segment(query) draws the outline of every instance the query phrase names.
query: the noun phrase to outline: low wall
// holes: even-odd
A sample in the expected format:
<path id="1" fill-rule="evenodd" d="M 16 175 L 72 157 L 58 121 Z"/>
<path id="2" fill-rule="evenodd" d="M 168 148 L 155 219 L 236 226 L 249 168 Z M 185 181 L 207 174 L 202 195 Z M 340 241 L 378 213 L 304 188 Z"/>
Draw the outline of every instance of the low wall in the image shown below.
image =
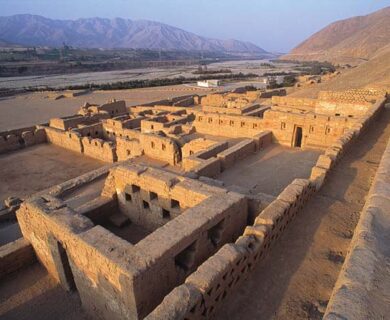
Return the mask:
<path id="1" fill-rule="evenodd" d="M 252 139 L 246 139 L 238 143 L 232 147 L 219 153 L 217 157 L 221 162 L 221 172 L 233 166 L 238 161 L 247 157 L 252 154 L 256 151 L 256 142 Z"/>
<path id="2" fill-rule="evenodd" d="M 374 180 L 350 245 L 349 251 L 335 286 L 324 317 L 325 320 L 348 319 L 362 320 L 369 319 L 385 319 L 390 311 L 389 300 L 390 302 L 389 269 L 388 261 L 390 257 L 388 248 L 390 240 L 390 181 L 390 140 L 383 155 Z"/>
<path id="3" fill-rule="evenodd" d="M 49 127 L 45 127 L 44 129 L 46 133 L 47 139 L 48 142 L 66 149 L 81 153 L 83 152 L 83 148 L 80 134 L 79 134 L 75 132 L 65 132 L 58 129 L 53 128 Z"/>
<path id="4" fill-rule="evenodd" d="M 32 127 L 31 130 L 20 131 L 19 135 L 13 134 L 9 134 L 0 136 L 0 154 L 20 149 L 26 147 L 46 142 L 46 134 L 44 130 L 40 128 Z M 17 132 L 15 129 L 15 133 Z"/>
<path id="5" fill-rule="evenodd" d="M 108 142 L 100 139 L 93 139 L 89 137 L 83 137 L 81 141 L 83 148 L 83 153 L 87 156 L 103 161 L 114 163 L 117 159 L 116 152 L 116 148 L 112 142 Z"/>
<path id="6" fill-rule="evenodd" d="M 0 247 L 0 279 L 9 274 L 18 270 L 35 262 L 36 258 L 32 245 L 28 241 L 23 238 L 17 240 Z"/>

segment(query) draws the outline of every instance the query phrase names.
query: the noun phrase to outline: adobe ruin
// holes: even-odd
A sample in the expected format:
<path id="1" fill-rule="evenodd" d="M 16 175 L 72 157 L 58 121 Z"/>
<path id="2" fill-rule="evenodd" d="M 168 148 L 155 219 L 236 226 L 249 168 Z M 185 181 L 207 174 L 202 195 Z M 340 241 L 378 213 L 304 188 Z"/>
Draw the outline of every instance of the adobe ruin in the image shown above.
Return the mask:
<path id="1" fill-rule="evenodd" d="M 39 145 L 60 147 L 70 154 L 97 160 L 100 168 L 56 185 L 28 197 L 11 210 L 16 217 L 24 238 L 0 248 L 0 278 L 37 258 L 50 274 L 66 290 L 78 292 L 83 308 L 92 316 L 101 319 L 207 319 L 214 316 L 225 300 L 265 256 L 312 195 L 320 189 L 329 173 L 385 107 L 387 97 L 385 92 L 370 90 L 351 90 L 347 92 L 321 92 L 317 99 L 296 99 L 274 92 L 271 99 L 265 100 L 263 91 L 244 91 L 240 92 L 182 97 L 139 106 L 126 106 L 125 102 L 113 100 L 101 106 L 85 104 L 76 115 L 51 120 L 46 124 L 2 133 L 0 137 L 0 153 L 6 155 Z M 275 170 L 274 163 L 280 160 L 276 152 L 293 153 L 297 160 L 309 157 L 298 172 L 289 171 L 272 193 L 259 173 L 251 176 L 255 185 L 240 184 L 234 171 L 248 161 L 256 163 L 258 172 Z M 265 160 L 270 153 L 275 154 L 272 161 Z"/>

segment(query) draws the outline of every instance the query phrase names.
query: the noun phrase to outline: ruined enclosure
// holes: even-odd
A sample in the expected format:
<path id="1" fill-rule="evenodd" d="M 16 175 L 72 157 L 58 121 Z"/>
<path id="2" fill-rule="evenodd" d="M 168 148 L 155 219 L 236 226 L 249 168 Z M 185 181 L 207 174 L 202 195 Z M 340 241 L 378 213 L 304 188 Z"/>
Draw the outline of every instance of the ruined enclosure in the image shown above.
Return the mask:
<path id="1" fill-rule="evenodd" d="M 1 185 L 5 206 L 1 210 L 4 221 L 16 217 L 23 237 L 18 243 L 9 242 L 0 257 L 1 276 L 33 262 L 35 256 L 51 278 L 70 294 L 80 299 L 83 310 L 93 318 L 103 319 L 208 319 L 217 316 L 226 299 L 234 294 L 259 264 L 272 262 L 264 260 L 309 201 L 321 188 L 349 150 L 365 133 L 383 110 L 387 97 L 373 90 L 338 93 L 322 92 L 317 99 L 299 99 L 281 96 L 283 92 L 243 91 L 203 96 L 189 96 L 128 108 L 124 102 L 112 100 L 102 105 L 83 105 L 77 114 L 52 120 L 47 124 L 5 132 L 0 135 L 0 159 L 6 177 L 8 171 L 10 178 L 6 185 Z M 264 94 L 275 96 L 262 106 Z M 5 199 L 15 195 L 22 199 Z"/>

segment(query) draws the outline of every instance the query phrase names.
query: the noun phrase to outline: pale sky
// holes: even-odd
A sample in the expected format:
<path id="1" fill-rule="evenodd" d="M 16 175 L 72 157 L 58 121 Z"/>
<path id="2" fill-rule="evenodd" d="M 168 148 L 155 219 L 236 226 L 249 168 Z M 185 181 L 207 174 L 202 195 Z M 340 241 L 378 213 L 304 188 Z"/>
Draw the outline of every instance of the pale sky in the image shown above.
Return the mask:
<path id="1" fill-rule="evenodd" d="M 112 18 L 117 17 L 133 19 L 144 19 L 162 22 L 203 36 L 221 39 L 233 39 L 249 41 L 269 51 L 278 52 L 287 52 L 309 36 L 334 21 L 360 15 L 364 15 L 385 7 L 390 6 L 390 0 L 0 0 L 0 15 L 5 16 L 24 13 L 34 14 L 57 19 L 72 19 L 92 17 Z"/>

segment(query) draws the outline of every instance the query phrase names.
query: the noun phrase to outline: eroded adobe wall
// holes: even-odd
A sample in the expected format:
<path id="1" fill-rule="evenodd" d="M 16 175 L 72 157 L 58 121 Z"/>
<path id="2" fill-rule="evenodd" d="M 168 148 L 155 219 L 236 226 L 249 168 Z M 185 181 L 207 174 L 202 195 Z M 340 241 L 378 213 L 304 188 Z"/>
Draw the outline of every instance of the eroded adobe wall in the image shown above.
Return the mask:
<path id="1" fill-rule="evenodd" d="M 156 159 L 167 162 L 172 165 L 178 164 L 181 160 L 181 152 L 180 148 L 177 144 L 173 139 L 152 134 L 141 134 L 139 139 L 143 150 L 145 155 L 149 156 Z"/>
<path id="2" fill-rule="evenodd" d="M 143 149 L 138 139 L 130 139 L 117 137 L 116 140 L 116 151 L 118 159 L 118 161 L 122 161 L 136 157 L 143 155 Z"/>
<path id="3" fill-rule="evenodd" d="M 318 97 L 319 100 L 332 101 L 346 102 L 353 103 L 361 103 L 366 102 L 371 104 L 377 102 L 377 100 L 385 97 L 386 93 L 385 91 L 372 89 L 350 89 L 352 90 L 340 91 L 320 91 Z"/>
<path id="4" fill-rule="evenodd" d="M 148 261 L 155 261 L 153 267 L 145 271 L 142 284 L 138 288 L 138 295 L 145 300 L 145 312 L 140 316 L 146 316 L 162 299 L 165 295 L 178 285 L 204 261 L 226 243 L 234 241 L 242 231 L 246 224 L 247 208 L 246 199 L 241 195 L 229 193 L 211 197 L 195 207 L 189 209 L 177 218 L 156 231 L 136 245 L 140 251 L 145 253 Z M 162 268 L 164 277 L 160 277 Z"/>
<path id="5" fill-rule="evenodd" d="M 49 127 L 44 127 L 45 133 L 46 131 L 47 140 L 48 142 L 66 149 L 81 153 L 83 152 L 83 148 L 80 134 L 71 131 L 67 132 L 57 129 Z"/>
<path id="6" fill-rule="evenodd" d="M 76 129 L 72 129 L 72 131 L 77 132 L 83 137 L 99 138 L 103 138 L 103 125 L 101 122 L 90 125 L 80 126 Z"/>
<path id="7" fill-rule="evenodd" d="M 314 111 L 317 105 L 317 99 L 303 98 L 287 97 L 277 96 L 273 96 L 272 99 L 272 105 L 277 106 L 295 108 L 303 110 L 312 111 Z"/>
<path id="8" fill-rule="evenodd" d="M 127 110 L 125 101 L 114 101 L 102 105 L 98 107 L 99 112 L 100 111 L 104 111 L 106 112 L 112 117 L 127 113 L 128 112 Z"/>
<path id="9" fill-rule="evenodd" d="M 202 151 L 215 144 L 219 142 L 216 141 L 203 138 L 199 138 L 186 143 L 182 148 L 182 157 L 184 158 L 192 155 L 200 151 Z"/>
<path id="10" fill-rule="evenodd" d="M 46 141 L 46 134 L 44 129 L 35 127 L 29 128 L 24 128 L 20 130 L 15 130 L 8 132 L 0 134 L 0 154 L 16 150 L 38 144 L 45 143 Z"/>
<path id="11" fill-rule="evenodd" d="M 101 139 L 88 137 L 83 137 L 81 141 L 83 147 L 83 151 L 84 155 L 103 161 L 111 163 L 115 162 L 117 160 L 116 149 L 115 145 L 110 141 L 105 141 Z"/>
<path id="12" fill-rule="evenodd" d="M 75 115 L 73 116 L 66 117 L 60 118 L 54 118 L 50 119 L 49 125 L 50 127 L 66 131 L 71 128 L 77 128 L 77 126 L 85 121 L 85 120 L 84 116 L 80 115 Z"/>
<path id="13" fill-rule="evenodd" d="M 352 119 L 344 117 L 330 116 L 321 115 L 309 113 L 303 113 L 285 112 L 271 109 L 264 113 L 264 127 L 272 131 L 275 142 L 286 146 L 293 147 L 295 142 L 294 141 L 296 131 L 298 127 L 302 129 L 302 138 L 301 147 L 306 148 L 318 148 L 323 149 L 330 145 L 343 135 L 344 132 L 350 128 L 356 123 L 356 119 Z"/>
<path id="14" fill-rule="evenodd" d="M 18 212 L 18 219 L 24 237 L 31 243 L 38 258 L 48 271 L 65 289 L 70 290 L 75 283 L 84 309 L 96 319 L 138 319 L 133 295 L 127 293 L 132 292 L 132 285 L 129 274 L 119 257 L 130 255 L 131 245 L 99 226 L 94 227 L 89 219 L 75 212 L 53 198 L 48 201 L 37 199 L 23 205 Z M 71 269 L 73 281 L 69 277 L 69 269 L 65 272 L 66 266 Z"/>

